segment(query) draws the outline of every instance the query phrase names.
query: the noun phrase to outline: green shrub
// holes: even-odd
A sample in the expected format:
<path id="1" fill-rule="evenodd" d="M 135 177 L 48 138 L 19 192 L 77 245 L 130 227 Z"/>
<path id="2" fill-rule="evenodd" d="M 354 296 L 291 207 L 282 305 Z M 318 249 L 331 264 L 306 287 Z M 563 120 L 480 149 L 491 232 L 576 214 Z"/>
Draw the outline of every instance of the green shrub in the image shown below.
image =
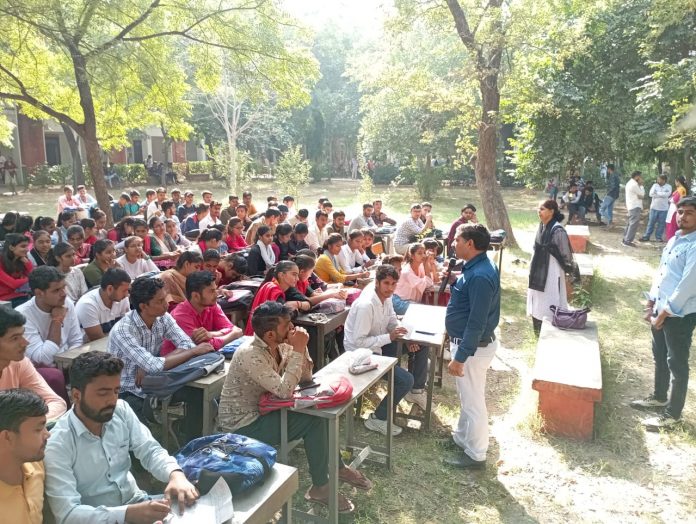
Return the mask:
<path id="1" fill-rule="evenodd" d="M 189 174 L 213 174 L 213 166 L 212 161 L 192 161 L 188 163 Z"/>
<path id="2" fill-rule="evenodd" d="M 143 164 L 129 164 L 126 166 L 128 170 L 123 180 L 125 180 L 132 184 L 142 184 L 147 183 L 148 179 L 147 174 L 147 170 Z M 121 174 L 119 171 L 119 177 Z"/>
<path id="3" fill-rule="evenodd" d="M 312 183 L 317 183 L 324 179 L 330 179 L 330 171 L 329 167 L 326 163 L 322 162 L 313 163 L 311 168 L 310 175 Z"/>
<path id="4" fill-rule="evenodd" d="M 72 181 L 72 170 L 71 166 L 65 165 L 60 165 L 50 166 L 46 164 L 42 164 L 31 169 L 28 174 L 28 185 L 36 187 L 44 187 L 57 185 L 64 186 Z"/>
<path id="5" fill-rule="evenodd" d="M 188 173 L 188 163 L 173 163 L 172 166 L 173 171 L 176 173 L 178 179 L 181 179 L 186 177 Z"/>
<path id="6" fill-rule="evenodd" d="M 372 177 L 373 183 L 383 185 L 389 184 L 396 180 L 399 175 L 399 168 L 391 163 L 386 165 L 380 165 L 376 166 L 373 172 Z"/>

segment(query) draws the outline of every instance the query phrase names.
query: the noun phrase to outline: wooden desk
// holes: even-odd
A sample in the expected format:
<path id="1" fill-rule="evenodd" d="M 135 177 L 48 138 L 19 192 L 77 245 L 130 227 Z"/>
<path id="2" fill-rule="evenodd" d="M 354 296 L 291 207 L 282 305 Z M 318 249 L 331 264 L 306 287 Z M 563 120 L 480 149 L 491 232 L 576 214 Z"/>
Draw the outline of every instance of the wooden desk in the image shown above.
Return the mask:
<path id="1" fill-rule="evenodd" d="M 372 358 L 378 365 L 377 369 L 358 375 L 351 375 L 348 370 L 351 362 L 351 352 L 346 352 L 316 373 L 314 379 L 334 375 L 341 375 L 347 377 L 353 385 L 352 399 L 339 407 L 324 409 L 292 409 L 292 411 L 327 419 L 329 424 L 329 516 L 327 520 L 312 515 L 314 521 L 338 523 L 338 493 L 339 485 L 338 476 L 339 454 L 339 422 L 341 415 L 346 414 L 346 447 L 358 451 L 357 456 L 349 466 L 356 468 L 366 460 L 374 461 L 391 469 L 391 461 L 393 413 L 392 409 L 387 409 L 387 432 L 384 446 L 373 446 L 355 439 L 353 429 L 354 407 L 356 401 L 370 388 L 386 375 L 388 386 L 386 401 L 390 407 L 393 403 L 393 391 L 394 369 L 398 361 L 396 358 L 373 354 Z M 279 462 L 287 462 L 288 453 L 287 416 L 288 409 L 281 409 L 281 442 L 279 456 Z M 375 458 L 384 459 L 383 463 Z"/>
<path id="2" fill-rule="evenodd" d="M 300 315 L 293 320 L 292 324 L 316 329 L 317 333 L 316 337 L 310 337 L 309 345 L 310 351 L 315 348 L 316 354 L 315 370 L 319 370 L 323 368 L 325 364 L 325 335 L 335 330 L 340 326 L 344 325 L 349 312 L 349 307 L 343 311 L 338 313 L 325 315 L 329 318 L 326 322 L 317 322 L 309 318 L 309 314 Z"/>
<path id="3" fill-rule="evenodd" d="M 394 413 L 398 416 L 418 420 L 422 422 L 426 430 L 430 430 L 430 423 L 432 408 L 432 397 L 435 378 L 435 372 L 446 337 L 445 321 L 446 307 L 417 304 L 410 304 L 400 324 L 410 330 L 406 337 L 397 340 L 400 347 L 405 348 L 406 344 L 412 342 L 432 348 L 429 368 L 427 390 L 427 402 L 424 416 L 418 416 Z"/>
<path id="4" fill-rule="evenodd" d="M 286 522 L 290 524 L 292 517 L 292 498 L 299 486 L 297 469 L 293 467 L 276 463 L 270 475 L 263 483 L 240 495 L 236 495 L 233 499 L 234 513 L 232 524 L 265 524 L 273 519 L 277 511 L 282 507 Z"/>

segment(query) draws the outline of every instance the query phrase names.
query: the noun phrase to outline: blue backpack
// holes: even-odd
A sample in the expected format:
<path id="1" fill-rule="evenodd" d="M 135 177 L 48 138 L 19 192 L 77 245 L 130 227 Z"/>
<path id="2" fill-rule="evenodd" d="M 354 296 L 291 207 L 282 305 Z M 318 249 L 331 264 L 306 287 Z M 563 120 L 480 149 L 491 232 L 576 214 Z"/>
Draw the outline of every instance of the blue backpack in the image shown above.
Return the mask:
<path id="1" fill-rule="evenodd" d="M 263 482 L 269 475 L 276 462 L 276 451 L 273 447 L 251 438 L 241 435 L 229 433 L 225 433 L 193 439 L 176 454 L 175 458 L 190 482 L 196 483 L 201 494 L 207 493 L 221 476 L 226 481 L 233 495 L 241 493 L 255 485 Z"/>
<path id="2" fill-rule="evenodd" d="M 207 375 L 218 372 L 224 372 L 224 356 L 217 352 L 212 352 L 194 357 L 184 363 L 167 370 L 154 374 L 144 376 L 141 385 L 142 391 L 146 396 L 162 399 L 170 396 L 190 382 Z"/>

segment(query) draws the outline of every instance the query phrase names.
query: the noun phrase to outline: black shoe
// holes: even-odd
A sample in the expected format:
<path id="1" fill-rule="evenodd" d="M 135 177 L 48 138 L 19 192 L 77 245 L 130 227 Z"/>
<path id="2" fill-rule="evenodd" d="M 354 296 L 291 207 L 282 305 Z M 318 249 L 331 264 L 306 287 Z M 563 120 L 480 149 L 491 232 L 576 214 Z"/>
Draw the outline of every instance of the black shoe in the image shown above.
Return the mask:
<path id="1" fill-rule="evenodd" d="M 639 240 L 642 242 L 648 242 L 649 240 L 649 238 L 647 237 L 641 237 Z"/>
<path id="2" fill-rule="evenodd" d="M 468 456 L 463 450 L 457 454 L 453 456 L 444 458 L 443 460 L 445 464 L 446 464 L 459 469 L 471 469 L 480 470 L 485 469 L 486 464 L 486 460 L 481 461 L 477 461 Z"/>
<path id="3" fill-rule="evenodd" d="M 636 244 L 633 242 L 628 242 L 624 240 L 622 240 L 622 244 L 625 246 L 630 247 L 636 247 Z"/>

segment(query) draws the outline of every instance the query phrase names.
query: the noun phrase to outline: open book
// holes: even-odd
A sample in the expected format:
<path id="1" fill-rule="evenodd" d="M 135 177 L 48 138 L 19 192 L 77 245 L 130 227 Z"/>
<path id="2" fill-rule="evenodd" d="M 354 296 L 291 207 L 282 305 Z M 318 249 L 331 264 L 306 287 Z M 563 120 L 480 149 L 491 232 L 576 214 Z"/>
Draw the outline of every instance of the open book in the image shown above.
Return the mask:
<path id="1" fill-rule="evenodd" d="M 208 493 L 200 498 L 194 506 L 186 509 L 183 515 L 178 515 L 178 508 L 174 509 L 174 504 L 170 520 L 164 519 L 167 524 L 222 524 L 231 520 L 234 514 L 232 498 L 232 494 L 227 484 L 221 476 Z"/>

